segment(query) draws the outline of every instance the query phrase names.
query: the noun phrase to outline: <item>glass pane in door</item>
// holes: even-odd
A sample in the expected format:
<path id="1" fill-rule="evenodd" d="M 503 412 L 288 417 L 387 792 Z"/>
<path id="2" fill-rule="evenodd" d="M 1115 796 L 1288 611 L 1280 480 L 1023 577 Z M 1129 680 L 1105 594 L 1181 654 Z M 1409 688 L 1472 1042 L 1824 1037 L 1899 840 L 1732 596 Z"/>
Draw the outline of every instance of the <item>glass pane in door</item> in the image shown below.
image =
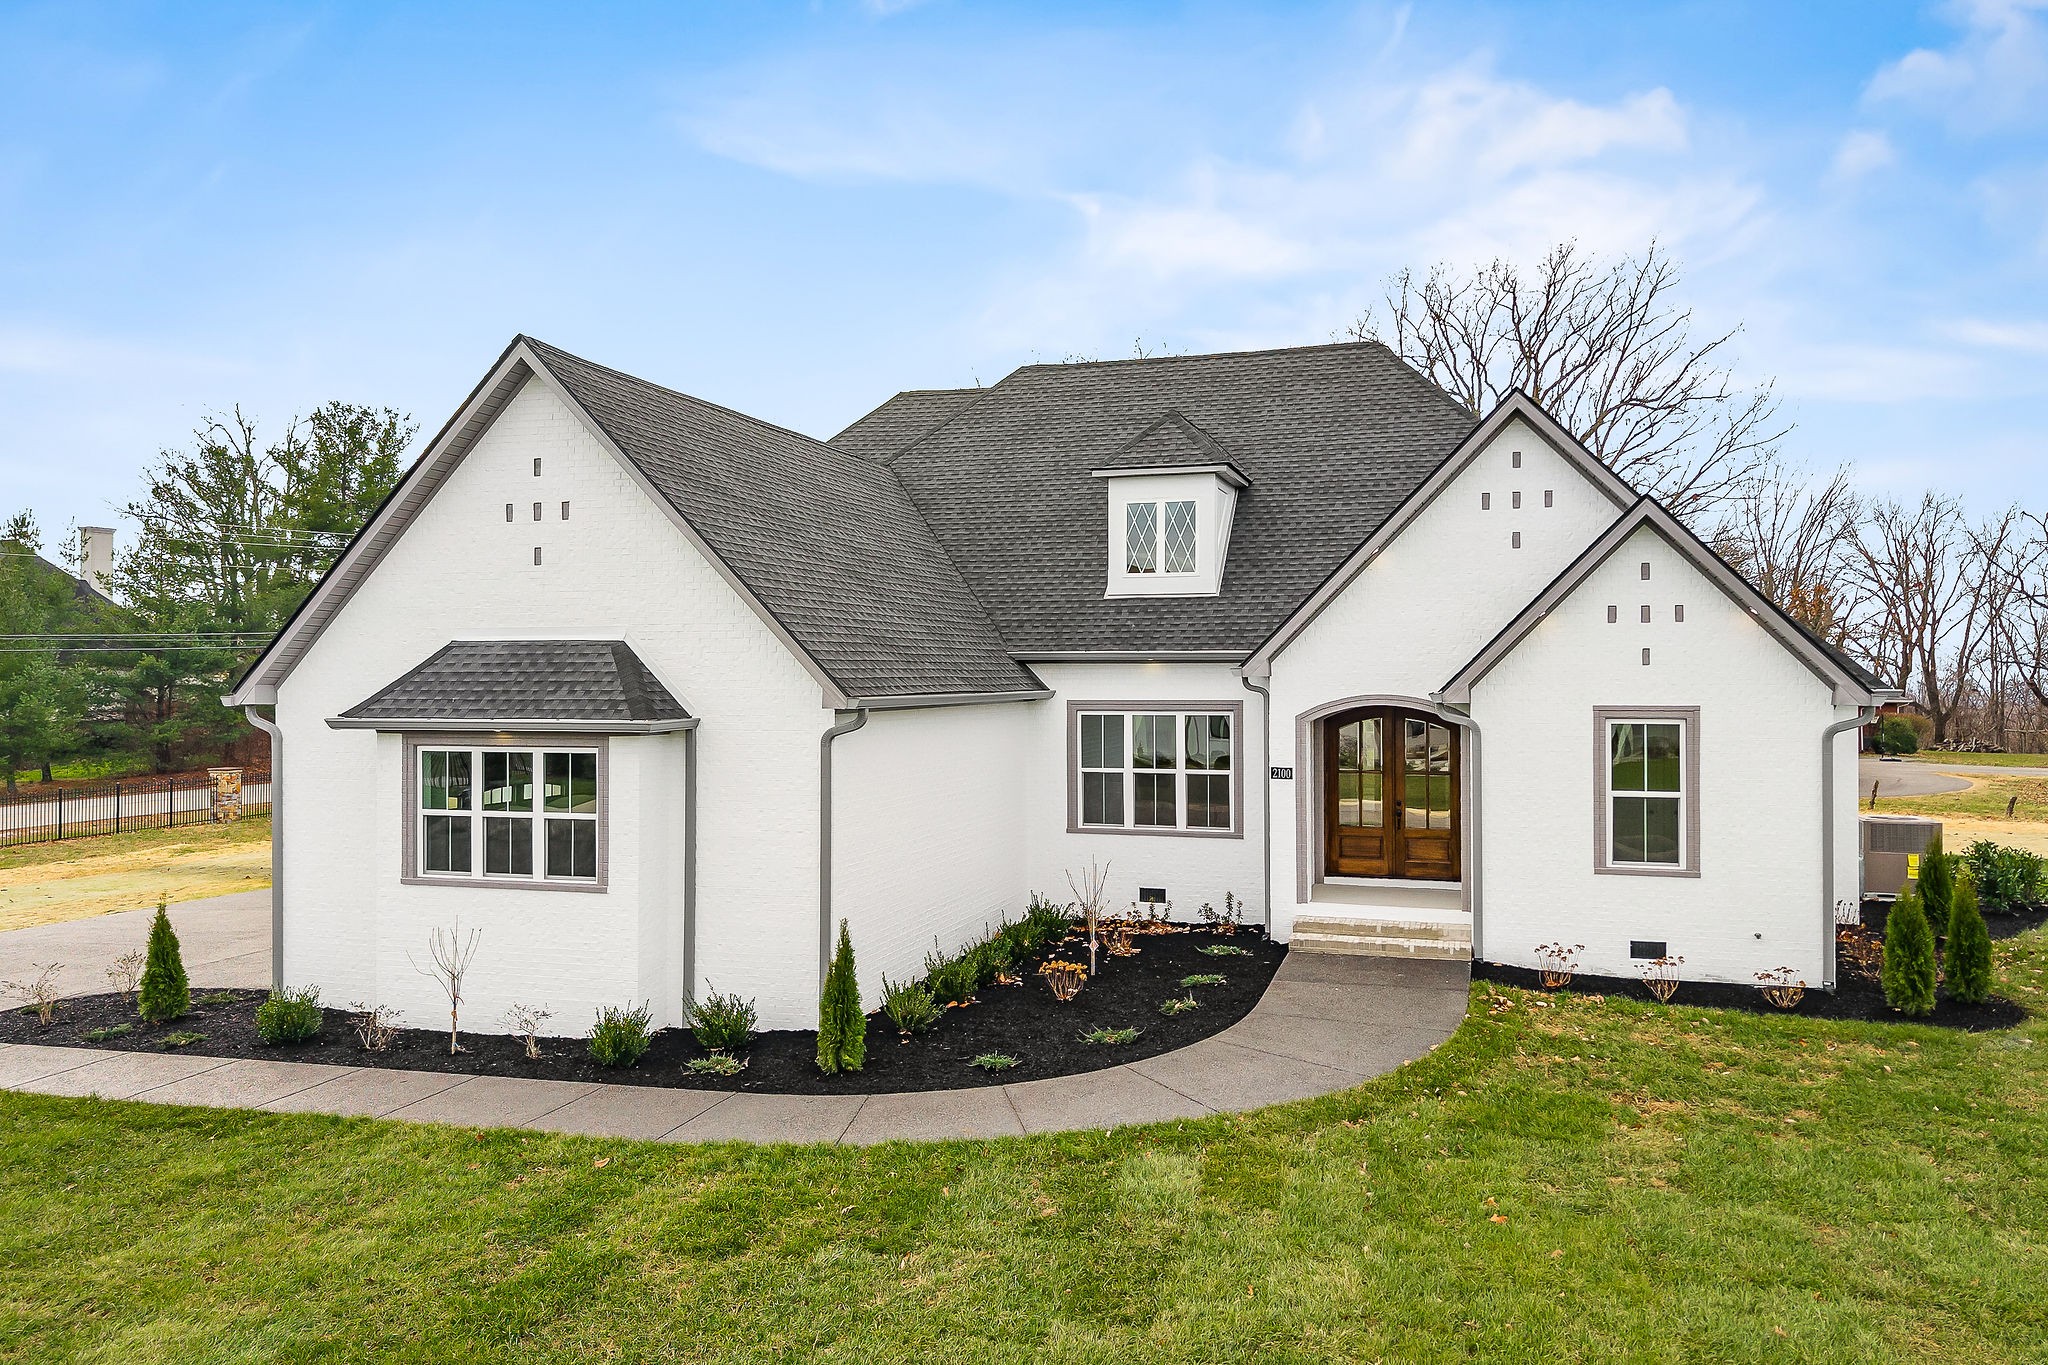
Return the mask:
<path id="1" fill-rule="evenodd" d="M 1403 731 L 1404 827 L 1413 830 L 1449 830 L 1451 826 L 1451 737 L 1449 728 L 1414 717 L 1404 717 L 1401 722 Z"/>
<path id="2" fill-rule="evenodd" d="M 1340 727 L 1337 740 L 1338 822 L 1340 826 L 1360 828 L 1380 828 L 1383 823 L 1384 760 L 1381 734 L 1382 718 L 1373 715 L 1349 722 Z"/>

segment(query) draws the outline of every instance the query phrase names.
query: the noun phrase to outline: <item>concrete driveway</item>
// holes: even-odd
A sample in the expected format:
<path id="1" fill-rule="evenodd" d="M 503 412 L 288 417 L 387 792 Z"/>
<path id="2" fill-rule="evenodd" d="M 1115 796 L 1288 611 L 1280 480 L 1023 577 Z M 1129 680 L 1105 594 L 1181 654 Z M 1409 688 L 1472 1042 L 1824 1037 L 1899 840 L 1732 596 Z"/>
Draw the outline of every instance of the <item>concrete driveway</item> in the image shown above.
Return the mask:
<path id="1" fill-rule="evenodd" d="M 270 983 L 270 891 L 265 889 L 171 905 L 168 912 L 193 986 L 267 988 Z M 21 981 L 33 976 L 38 964 L 63 963 L 58 985 L 65 995 L 93 994 L 110 989 L 104 972 L 123 953 L 145 949 L 154 908 L 113 913 L 84 919 L 0 932 L 0 981 Z"/>

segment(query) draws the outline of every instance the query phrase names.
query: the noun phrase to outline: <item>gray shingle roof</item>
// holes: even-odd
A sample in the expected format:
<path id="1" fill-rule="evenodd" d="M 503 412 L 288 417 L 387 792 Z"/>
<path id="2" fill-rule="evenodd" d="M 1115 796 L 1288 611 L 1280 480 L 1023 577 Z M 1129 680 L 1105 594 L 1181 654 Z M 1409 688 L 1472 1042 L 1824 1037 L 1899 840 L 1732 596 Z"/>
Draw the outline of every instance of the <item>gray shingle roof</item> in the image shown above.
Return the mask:
<path id="1" fill-rule="evenodd" d="M 642 724 L 687 720 L 688 713 L 625 642 L 613 640 L 495 640 L 453 642 L 342 716 L 353 720 L 427 720 L 447 722 L 504 720 Z"/>
<path id="2" fill-rule="evenodd" d="M 898 452 L 889 464 L 1012 650 L 1025 654 L 1082 650 L 1252 649 L 1331 573 L 1475 426 L 1476 417 L 1377 343 L 1358 343 L 1271 351 L 1021 368 Z M 1089 474 L 1129 456 L 1126 447 L 1149 429 L 1170 435 L 1159 421 L 1172 412 L 1227 455 L 1251 482 L 1239 496 L 1221 594 L 1216 597 L 1105 598 L 1106 524 L 1103 483 Z"/>
<path id="3" fill-rule="evenodd" d="M 851 697 L 1035 691 L 1043 686 L 1027 668 L 1018 664 L 891 470 L 845 450 L 590 362 L 526 337 L 532 351 L 614 443 L 828 676 Z"/>
<path id="4" fill-rule="evenodd" d="M 987 390 L 978 387 L 947 390 L 915 390 L 900 392 L 835 435 L 828 442 L 836 448 L 883 462 L 907 445 L 932 430 Z"/>

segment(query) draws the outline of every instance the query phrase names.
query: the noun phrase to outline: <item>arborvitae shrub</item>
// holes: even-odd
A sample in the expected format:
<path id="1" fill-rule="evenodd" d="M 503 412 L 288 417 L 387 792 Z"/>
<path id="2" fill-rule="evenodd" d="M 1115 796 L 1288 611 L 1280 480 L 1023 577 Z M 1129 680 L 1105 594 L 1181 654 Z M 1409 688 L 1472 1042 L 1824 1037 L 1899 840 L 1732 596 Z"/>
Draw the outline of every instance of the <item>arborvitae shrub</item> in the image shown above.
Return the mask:
<path id="1" fill-rule="evenodd" d="M 160 897 L 147 944 L 147 959 L 139 984 L 137 1001 L 139 1014 L 150 1023 L 162 1023 L 181 1017 L 190 1009 L 189 982 L 182 961 L 179 943 L 168 918 L 166 898 Z"/>
<path id="2" fill-rule="evenodd" d="M 1936 967 L 1933 937 L 1917 885 L 1909 883 L 1900 893 L 1887 918 L 1881 981 L 1888 1004 L 1905 1015 L 1917 1017 L 1932 1013 L 1935 1003 Z"/>
<path id="3" fill-rule="evenodd" d="M 1947 931 L 1955 884 L 1955 861 L 1944 853 L 1941 832 L 1937 829 L 1920 857 L 1918 884 L 1923 911 L 1932 932 L 1944 935 Z"/>
<path id="4" fill-rule="evenodd" d="M 862 1070 L 865 1057 L 865 1016 L 861 1008 L 853 954 L 847 922 L 842 919 L 836 953 L 829 969 L 821 998 L 816 1060 L 820 1070 L 828 1074 Z"/>
<path id="5" fill-rule="evenodd" d="M 1966 874 L 1958 878 L 1953 894 L 1946 944 L 1946 976 L 1948 992 L 1956 1002 L 1972 1005 L 1981 1004 L 1991 995 L 1991 941 L 1980 910 L 1973 878 Z"/>

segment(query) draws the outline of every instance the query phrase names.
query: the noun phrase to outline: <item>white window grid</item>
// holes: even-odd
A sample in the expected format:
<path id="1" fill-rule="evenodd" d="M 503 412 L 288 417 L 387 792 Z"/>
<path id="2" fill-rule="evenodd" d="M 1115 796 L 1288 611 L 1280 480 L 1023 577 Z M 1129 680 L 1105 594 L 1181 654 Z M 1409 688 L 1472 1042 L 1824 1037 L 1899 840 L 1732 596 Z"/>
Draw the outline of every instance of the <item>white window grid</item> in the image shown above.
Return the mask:
<path id="1" fill-rule="evenodd" d="M 1689 803 L 1693 797 L 1688 787 L 1690 728 L 1683 719 L 1666 716 L 1610 716 L 1607 723 L 1603 786 L 1607 820 L 1605 858 L 1609 867 L 1625 869 L 1658 868 L 1684 868 L 1689 866 Z M 1673 857 L 1651 858 L 1646 827 L 1641 858 L 1623 858 L 1618 853 L 1624 829 L 1618 801 L 1670 802 L 1675 830 Z M 1645 786 L 1641 789 L 1617 789 L 1614 785 L 1614 748 L 1616 731 L 1631 728 L 1643 729 Z M 1672 765 L 1676 775 L 1669 786 L 1651 786 L 1650 765 L 1647 760 L 1649 732 L 1661 728 L 1677 731 L 1677 746 Z"/>
<path id="2" fill-rule="evenodd" d="M 1229 832 L 1236 828 L 1233 789 L 1236 739 L 1232 713 L 1197 710 L 1081 713 L 1077 718 L 1078 824 L 1085 828 L 1136 830 Z"/>
<path id="3" fill-rule="evenodd" d="M 418 746 L 410 778 L 415 855 L 411 875 L 438 881 L 531 882 L 588 885 L 598 883 L 603 802 L 597 749 L 559 745 L 464 745 L 444 743 Z"/>

